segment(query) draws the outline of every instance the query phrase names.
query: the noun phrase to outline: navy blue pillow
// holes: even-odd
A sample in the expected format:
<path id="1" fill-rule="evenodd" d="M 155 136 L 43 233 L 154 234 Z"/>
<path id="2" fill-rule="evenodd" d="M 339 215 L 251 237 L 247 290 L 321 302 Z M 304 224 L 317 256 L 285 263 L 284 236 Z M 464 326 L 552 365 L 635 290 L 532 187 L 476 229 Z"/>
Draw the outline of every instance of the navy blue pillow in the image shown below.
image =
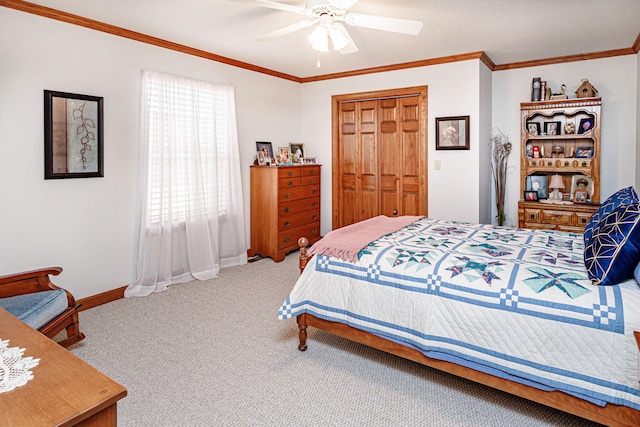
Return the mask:
<path id="1" fill-rule="evenodd" d="M 634 270 L 640 261 L 640 203 L 633 203 L 620 206 L 601 220 L 593 230 L 590 244 L 585 246 L 584 261 L 590 278 L 595 285 L 615 285 L 633 277 Z"/>
<path id="2" fill-rule="evenodd" d="M 618 191 L 609 197 L 605 202 L 601 204 L 599 208 L 589 221 L 584 230 L 584 239 L 585 247 L 589 245 L 593 231 L 600 221 L 619 206 L 639 202 L 638 196 L 633 187 L 627 187 Z"/>

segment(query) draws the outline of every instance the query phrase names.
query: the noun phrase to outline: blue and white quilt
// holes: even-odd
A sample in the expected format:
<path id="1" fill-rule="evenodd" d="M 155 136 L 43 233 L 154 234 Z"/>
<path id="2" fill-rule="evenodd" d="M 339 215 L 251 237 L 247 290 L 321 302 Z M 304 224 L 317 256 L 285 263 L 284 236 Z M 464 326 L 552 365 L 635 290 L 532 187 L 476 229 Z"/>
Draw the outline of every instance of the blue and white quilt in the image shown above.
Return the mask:
<path id="1" fill-rule="evenodd" d="M 427 356 L 450 361 L 498 376 L 518 381 L 546 390 L 561 390 L 602 405 L 608 402 L 640 409 L 640 394 L 638 380 L 638 352 L 633 333 L 640 330 L 640 287 L 634 279 L 614 286 L 592 286 L 583 262 L 583 234 L 538 230 L 514 229 L 424 218 L 398 231 L 373 242 L 359 253 L 357 262 L 351 263 L 321 255 L 313 257 L 279 312 L 279 319 L 288 319 L 306 312 L 322 319 L 343 323 L 419 350 Z"/>

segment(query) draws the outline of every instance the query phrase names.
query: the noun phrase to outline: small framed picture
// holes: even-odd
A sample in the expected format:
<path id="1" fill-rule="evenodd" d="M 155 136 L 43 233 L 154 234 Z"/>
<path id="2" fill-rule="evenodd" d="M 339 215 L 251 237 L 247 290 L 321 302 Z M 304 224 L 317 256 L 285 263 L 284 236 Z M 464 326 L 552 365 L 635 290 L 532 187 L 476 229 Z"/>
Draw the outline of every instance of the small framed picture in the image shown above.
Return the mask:
<path id="1" fill-rule="evenodd" d="M 279 147 L 279 158 L 278 165 L 289 165 L 293 164 L 292 162 L 290 148 L 288 147 Z"/>
<path id="2" fill-rule="evenodd" d="M 548 199 L 548 177 L 545 175 L 531 175 L 526 177 L 526 191 L 535 191 L 538 195 L 538 199 Z"/>
<path id="3" fill-rule="evenodd" d="M 526 127 L 527 125 L 527 131 L 530 135 L 537 136 L 541 133 L 541 128 L 540 123 L 536 122 L 527 122 Z"/>
<path id="4" fill-rule="evenodd" d="M 574 193 L 573 203 L 583 204 L 587 202 L 587 199 L 588 195 L 587 191 L 576 190 Z"/>
<path id="5" fill-rule="evenodd" d="M 576 150 L 575 154 L 575 158 L 592 158 L 593 156 L 594 151 L 594 147 L 578 147 Z"/>
<path id="6" fill-rule="evenodd" d="M 538 192 L 536 191 L 524 191 L 524 199 L 527 201 L 538 201 Z"/>
<path id="7" fill-rule="evenodd" d="M 585 175 L 573 175 L 571 185 L 571 199 L 575 201 L 575 196 L 577 191 L 582 191 L 587 192 L 586 201 L 590 199 L 593 192 L 594 187 L 592 178 Z"/>
<path id="8" fill-rule="evenodd" d="M 560 135 L 561 131 L 561 122 L 555 121 L 551 121 L 553 122 L 545 122 L 544 125 L 544 132 L 548 135 Z"/>
<path id="9" fill-rule="evenodd" d="M 265 154 L 261 151 L 257 151 L 257 155 L 258 165 L 263 166 L 267 165 L 266 164 L 266 158 Z"/>
<path id="10" fill-rule="evenodd" d="M 592 130 L 593 126 L 593 118 L 581 118 L 578 130 L 578 134 L 583 134 L 588 132 Z"/>
<path id="11" fill-rule="evenodd" d="M 304 144 L 299 144 L 291 143 L 289 144 L 290 154 L 291 154 L 293 163 L 302 163 L 302 160 L 305 156 L 305 151 Z"/>
<path id="12" fill-rule="evenodd" d="M 436 118 L 436 150 L 470 150 L 470 124 L 469 122 L 470 116 L 458 116 L 456 117 L 448 117 Z"/>
<path id="13" fill-rule="evenodd" d="M 302 158 L 302 164 L 317 164 L 318 162 L 317 157 L 306 157 Z"/>
<path id="14" fill-rule="evenodd" d="M 272 147 L 272 143 L 270 142 L 256 142 L 256 150 L 259 151 L 263 152 L 263 156 L 265 157 L 265 165 L 268 161 L 269 165 L 274 157 L 273 149 Z"/>

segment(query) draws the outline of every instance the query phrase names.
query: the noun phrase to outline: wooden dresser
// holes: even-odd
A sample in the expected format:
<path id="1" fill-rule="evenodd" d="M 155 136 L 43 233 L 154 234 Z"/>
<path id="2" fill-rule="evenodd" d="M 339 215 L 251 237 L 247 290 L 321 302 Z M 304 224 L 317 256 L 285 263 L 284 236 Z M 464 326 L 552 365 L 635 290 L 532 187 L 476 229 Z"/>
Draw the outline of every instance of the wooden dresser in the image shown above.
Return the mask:
<path id="1" fill-rule="evenodd" d="M 251 166 L 250 174 L 251 182 L 251 246 L 249 256 L 261 255 L 270 257 L 277 262 L 283 261 L 286 254 L 299 249 L 297 242 L 300 237 L 306 237 L 311 244 L 320 239 L 320 183 L 321 165 L 305 165 L 301 166 Z"/>
<path id="2" fill-rule="evenodd" d="M 537 202 L 532 202 L 520 201 L 518 205 L 519 227 L 523 228 L 560 230 L 561 231 L 583 233 L 584 229 L 592 215 L 597 211 L 599 205 L 581 205 L 575 204 L 571 205 L 549 204 Z"/>

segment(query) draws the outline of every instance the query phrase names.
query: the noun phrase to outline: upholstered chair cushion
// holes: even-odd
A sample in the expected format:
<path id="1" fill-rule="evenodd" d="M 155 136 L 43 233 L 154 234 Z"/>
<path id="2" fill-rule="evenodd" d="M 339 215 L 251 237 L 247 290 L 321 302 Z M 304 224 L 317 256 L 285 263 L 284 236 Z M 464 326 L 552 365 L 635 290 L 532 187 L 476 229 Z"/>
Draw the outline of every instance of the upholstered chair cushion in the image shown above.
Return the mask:
<path id="1" fill-rule="evenodd" d="M 0 298 L 0 307 L 4 309 L 35 329 L 39 329 L 68 308 L 68 304 L 67 295 L 63 289 L 49 291 L 38 292 L 4 298 Z"/>

